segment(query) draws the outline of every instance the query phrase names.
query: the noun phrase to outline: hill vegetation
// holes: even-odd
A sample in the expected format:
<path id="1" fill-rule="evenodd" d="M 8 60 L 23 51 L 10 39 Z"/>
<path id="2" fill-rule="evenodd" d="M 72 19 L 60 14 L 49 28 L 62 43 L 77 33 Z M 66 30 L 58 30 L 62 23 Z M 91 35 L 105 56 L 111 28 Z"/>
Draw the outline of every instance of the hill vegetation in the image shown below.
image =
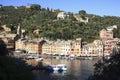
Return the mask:
<path id="1" fill-rule="evenodd" d="M 9 27 L 11 28 L 13 33 L 16 33 L 16 29 L 19 23 L 23 29 L 27 30 L 25 34 L 29 36 L 30 38 L 41 37 L 45 37 L 52 40 L 61 39 L 67 40 L 70 39 L 74 39 L 80 37 L 84 39 L 84 40 L 88 42 L 92 42 L 95 39 L 99 39 L 99 32 L 100 30 L 109 26 L 116 25 L 118 26 L 118 29 L 114 30 L 114 37 L 116 37 L 120 38 L 120 17 L 112 16 L 104 16 L 102 17 L 97 15 L 85 13 L 87 12 L 84 10 L 78 11 L 78 14 L 76 14 L 81 16 L 81 18 L 85 19 L 85 17 L 87 17 L 89 18 L 89 22 L 87 23 L 81 22 L 76 20 L 76 19 L 74 16 L 75 14 L 71 12 L 68 12 L 69 16 L 69 18 L 63 19 L 58 20 L 57 18 L 57 14 L 62 11 L 58 9 L 55 10 L 47 8 L 43 8 L 39 5 L 37 4 L 33 4 L 29 6 L 21 6 L 17 7 L 13 6 L 2 6 L 1 4 L 0 13 L 0 25 L 4 25 L 5 24 Z M 32 32 L 36 29 L 38 29 L 40 30 L 40 34 L 38 35 L 36 35 Z"/>

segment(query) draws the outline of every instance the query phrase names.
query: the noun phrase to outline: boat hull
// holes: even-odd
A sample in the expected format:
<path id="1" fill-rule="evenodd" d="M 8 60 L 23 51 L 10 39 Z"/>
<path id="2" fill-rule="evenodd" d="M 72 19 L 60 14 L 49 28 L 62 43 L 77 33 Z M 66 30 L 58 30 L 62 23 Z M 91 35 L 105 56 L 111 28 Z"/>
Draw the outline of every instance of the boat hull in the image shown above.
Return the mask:
<path id="1" fill-rule="evenodd" d="M 54 65 L 53 68 L 54 71 L 66 71 L 67 69 L 66 65 L 62 64 L 57 64 L 59 65 Z"/>

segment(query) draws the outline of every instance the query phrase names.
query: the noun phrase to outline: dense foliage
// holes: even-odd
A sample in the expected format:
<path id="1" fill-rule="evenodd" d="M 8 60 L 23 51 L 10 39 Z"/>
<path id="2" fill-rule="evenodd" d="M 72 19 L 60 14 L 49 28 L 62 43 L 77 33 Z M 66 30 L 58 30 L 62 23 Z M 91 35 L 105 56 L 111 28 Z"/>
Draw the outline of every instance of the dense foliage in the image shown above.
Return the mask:
<path id="1" fill-rule="evenodd" d="M 14 61 L 18 59 L 13 59 L 9 57 L 4 56 L 0 56 L 0 80 L 34 80 L 34 78 L 32 72 L 28 70 L 25 66 L 22 65 L 17 63 L 17 62 Z"/>
<path id="2" fill-rule="evenodd" d="M 0 80 L 33 80 L 34 76 L 33 78 L 33 75 L 31 71 L 26 68 L 28 67 L 25 67 L 25 62 L 20 59 L 7 57 L 8 51 L 5 44 L 1 39 L 0 41 Z"/>
<path id="3" fill-rule="evenodd" d="M 118 51 L 114 51 L 113 54 L 110 58 L 111 59 L 104 59 L 103 61 L 99 61 L 99 62 L 95 64 L 95 68 L 94 75 L 88 78 L 90 79 L 87 80 L 120 80 L 120 50 L 116 50 Z"/>
<path id="4" fill-rule="evenodd" d="M 6 45 L 3 40 L 0 39 L 0 56 L 3 56 L 8 54 L 8 49 L 7 51 Z"/>
<path id="5" fill-rule="evenodd" d="M 116 25 L 118 26 L 118 29 L 113 31 L 115 32 L 115 35 L 113 36 L 120 38 L 120 17 L 110 16 L 105 16 L 103 17 L 91 14 L 87 14 L 85 10 L 82 10 L 78 12 L 78 16 L 79 15 L 83 18 L 87 17 L 89 18 L 89 22 L 85 24 L 85 23 L 77 21 L 73 16 L 74 14 L 70 12 L 67 13 L 70 15 L 69 18 L 64 19 L 62 20 L 58 20 L 57 17 L 58 12 L 60 12 L 60 10 L 55 10 L 47 8 L 48 9 L 42 8 L 41 7 L 41 6 L 37 4 L 33 4 L 32 6 L 31 4 L 31 8 L 26 8 L 26 6 L 15 7 L 13 6 L 2 6 L 1 4 L 0 13 L 0 25 L 8 24 L 6 25 L 11 28 L 12 28 L 12 32 L 14 33 L 19 23 L 21 24 L 22 28 L 26 30 L 26 35 L 27 35 L 32 38 L 37 37 L 45 37 L 50 39 L 55 40 L 59 38 L 59 39 L 63 39 L 67 40 L 70 39 L 74 39 L 80 37 L 89 42 L 93 41 L 95 39 L 99 39 L 99 31 L 104 28 L 109 26 Z M 39 35 L 35 35 L 32 31 L 36 29 L 38 29 L 40 30 L 40 34 Z"/>

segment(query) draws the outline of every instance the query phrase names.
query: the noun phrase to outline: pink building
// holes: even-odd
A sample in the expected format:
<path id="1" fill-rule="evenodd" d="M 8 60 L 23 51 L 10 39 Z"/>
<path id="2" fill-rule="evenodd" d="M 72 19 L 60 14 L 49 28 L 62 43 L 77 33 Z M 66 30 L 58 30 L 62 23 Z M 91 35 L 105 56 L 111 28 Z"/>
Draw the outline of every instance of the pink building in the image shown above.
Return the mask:
<path id="1" fill-rule="evenodd" d="M 113 31 L 111 29 L 107 29 L 106 31 L 106 29 L 102 29 L 100 32 L 100 37 L 103 43 L 104 47 L 104 54 L 107 55 L 111 54 L 112 52 L 113 47 L 115 46 L 119 39 L 115 38 L 113 38 Z"/>
<path id="2" fill-rule="evenodd" d="M 105 41 L 103 40 L 113 39 L 113 31 L 104 29 L 103 28 L 100 32 L 100 37 L 103 42 Z"/>
<path id="3" fill-rule="evenodd" d="M 82 40 L 81 38 L 77 38 L 76 40 L 71 43 L 71 46 L 70 55 L 73 55 L 80 56 L 81 52 Z"/>

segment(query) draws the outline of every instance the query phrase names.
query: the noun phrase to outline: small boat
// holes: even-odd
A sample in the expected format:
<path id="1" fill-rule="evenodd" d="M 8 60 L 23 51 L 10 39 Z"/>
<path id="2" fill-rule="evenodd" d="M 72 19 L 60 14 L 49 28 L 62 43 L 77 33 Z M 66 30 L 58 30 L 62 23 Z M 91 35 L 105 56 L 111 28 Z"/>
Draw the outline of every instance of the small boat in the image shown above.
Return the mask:
<path id="1" fill-rule="evenodd" d="M 35 59 L 38 63 L 39 62 L 43 61 L 43 58 L 37 58 Z"/>
<path id="2" fill-rule="evenodd" d="M 67 70 L 67 66 L 64 64 L 57 64 L 59 65 L 54 65 L 52 66 L 54 71 L 60 71 L 58 72 L 66 71 Z"/>

